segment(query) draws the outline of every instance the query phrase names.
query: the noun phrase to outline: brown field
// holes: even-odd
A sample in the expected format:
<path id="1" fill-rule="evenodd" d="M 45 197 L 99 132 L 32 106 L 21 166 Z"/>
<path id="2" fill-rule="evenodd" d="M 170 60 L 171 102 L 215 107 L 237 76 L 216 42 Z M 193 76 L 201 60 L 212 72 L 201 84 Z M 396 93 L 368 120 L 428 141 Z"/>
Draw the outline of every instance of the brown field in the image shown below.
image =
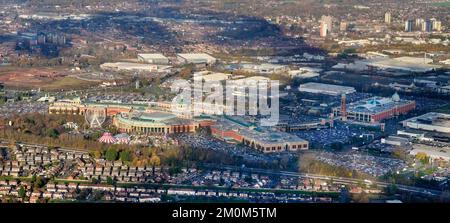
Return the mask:
<path id="1" fill-rule="evenodd" d="M 99 83 L 95 82 L 92 82 L 80 80 L 74 77 L 67 76 L 71 74 L 67 70 L 67 68 L 12 68 L 9 67 L 5 68 L 0 68 L 0 82 L 4 83 L 6 87 L 12 88 L 23 89 L 36 89 L 40 88 L 44 90 L 55 91 L 53 90 L 68 89 L 79 89 L 91 85 Z"/>
<path id="2" fill-rule="evenodd" d="M 65 76 L 67 77 L 60 78 L 57 80 L 42 86 L 41 88 L 42 90 L 53 91 L 60 91 L 61 89 L 68 90 L 72 90 L 85 89 L 90 86 L 97 85 L 101 82 L 95 81 L 87 81 L 79 79 L 75 77 L 69 76 Z"/>
<path id="3" fill-rule="evenodd" d="M 60 69 L 40 68 L 0 68 L 0 82 L 3 82 L 7 87 L 20 88 L 38 88 L 44 85 L 52 82 L 58 79 L 67 75 L 68 73 L 64 70 Z"/>

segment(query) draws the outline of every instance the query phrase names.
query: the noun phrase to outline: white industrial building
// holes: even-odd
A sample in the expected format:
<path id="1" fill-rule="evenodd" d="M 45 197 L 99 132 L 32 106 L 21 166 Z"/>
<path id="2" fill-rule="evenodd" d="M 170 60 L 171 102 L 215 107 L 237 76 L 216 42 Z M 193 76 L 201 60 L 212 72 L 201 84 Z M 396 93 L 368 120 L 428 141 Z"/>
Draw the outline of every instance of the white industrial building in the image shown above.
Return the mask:
<path id="1" fill-rule="evenodd" d="M 217 59 L 207 54 L 203 53 L 192 53 L 188 54 L 177 54 L 177 59 L 180 63 L 187 64 L 191 63 L 196 64 L 212 64 L 216 63 Z"/>
<path id="2" fill-rule="evenodd" d="M 403 126 L 407 128 L 418 129 L 422 130 L 429 131 L 444 133 L 450 133 L 450 114 L 438 113 L 431 112 L 420 116 L 416 117 L 403 121 Z"/>
<path id="3" fill-rule="evenodd" d="M 168 72 L 170 67 L 171 66 L 160 66 L 152 64 L 130 63 L 132 62 L 116 62 L 114 63 L 105 63 L 100 65 L 100 68 L 104 70 L 117 71 L 126 71 L 145 72 Z"/>
<path id="4" fill-rule="evenodd" d="M 379 70 L 386 70 L 408 72 L 425 72 L 435 70 L 442 66 L 430 64 L 434 61 L 428 58 L 404 57 L 393 58 L 381 57 L 376 57 L 370 59 L 360 60 L 356 60 L 355 62 L 347 64 L 340 63 L 332 67 L 335 69 L 345 69 L 358 71 L 369 70 L 375 68 Z"/>
<path id="5" fill-rule="evenodd" d="M 344 94 L 349 94 L 354 93 L 356 92 L 355 88 L 346 86 L 334 85 L 311 82 L 309 83 L 303 84 L 299 86 L 299 91 L 301 92 L 305 92 L 319 94 L 324 94 L 329 95 L 336 96 Z"/>
<path id="6" fill-rule="evenodd" d="M 408 138 L 397 136 L 389 136 L 389 137 L 381 139 L 381 143 L 389 145 L 398 146 L 404 146 L 410 143 L 410 140 Z"/>
<path id="7" fill-rule="evenodd" d="M 153 64 L 165 64 L 163 65 L 169 64 L 169 59 L 163 55 L 161 54 L 149 54 L 145 53 L 147 54 L 138 54 L 138 60 L 142 62 Z"/>
<path id="8" fill-rule="evenodd" d="M 208 71 L 200 71 L 202 72 L 198 72 L 194 73 L 193 78 L 195 80 L 201 80 L 205 82 L 218 82 L 230 79 L 230 78 L 232 75 L 233 74 L 217 73 L 216 73 Z"/>
<path id="9" fill-rule="evenodd" d="M 241 65 L 241 70 L 254 73 L 266 74 L 270 74 L 275 73 L 284 72 L 289 70 L 289 67 L 285 65 L 271 64 L 266 63 L 262 64 L 247 64 L 245 63 Z"/>
<path id="10" fill-rule="evenodd" d="M 322 69 L 318 68 L 304 67 L 302 67 L 297 70 L 292 70 L 288 72 L 288 73 L 291 78 L 299 78 L 303 79 L 317 77 L 319 76 Z"/>
<path id="11" fill-rule="evenodd" d="M 397 58 L 392 58 L 394 59 L 389 58 L 381 59 L 374 59 L 367 62 L 367 66 L 371 66 L 376 67 L 380 69 L 388 69 L 405 71 L 416 72 L 425 72 L 440 68 L 440 66 L 430 64 L 434 60 L 427 58 L 404 57 L 399 57 Z"/>

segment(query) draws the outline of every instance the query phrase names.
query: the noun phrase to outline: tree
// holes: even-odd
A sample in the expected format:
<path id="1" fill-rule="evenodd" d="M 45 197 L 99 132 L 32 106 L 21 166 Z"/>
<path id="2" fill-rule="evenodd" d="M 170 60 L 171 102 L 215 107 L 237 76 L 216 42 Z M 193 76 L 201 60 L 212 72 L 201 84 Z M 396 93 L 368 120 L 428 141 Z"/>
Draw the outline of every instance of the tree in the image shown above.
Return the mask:
<path id="1" fill-rule="evenodd" d="M 115 185 L 115 180 L 112 178 L 108 176 L 107 179 L 107 184 L 110 185 Z"/>
<path id="2" fill-rule="evenodd" d="M 161 80 L 160 76 L 157 76 L 157 77 L 153 79 L 153 84 L 159 86 L 161 84 Z"/>
<path id="3" fill-rule="evenodd" d="M 98 184 L 99 182 L 100 181 L 96 178 L 92 178 L 92 181 L 91 179 L 92 184 Z"/>
<path id="4" fill-rule="evenodd" d="M 106 152 L 105 158 L 107 159 L 105 160 L 111 161 L 115 161 L 117 158 L 118 154 L 116 150 L 117 149 L 111 148 L 109 148 Z"/>
<path id="5" fill-rule="evenodd" d="M 94 151 L 93 155 L 95 159 L 97 159 L 101 158 L 101 152 L 97 150 L 98 151 Z"/>
<path id="6" fill-rule="evenodd" d="M 26 195 L 26 191 L 24 187 L 22 185 L 19 189 L 18 193 L 19 197 L 24 198 Z"/>
<path id="7" fill-rule="evenodd" d="M 93 132 L 90 136 L 92 140 L 97 140 L 101 137 L 101 133 L 99 132 Z"/>
<path id="8" fill-rule="evenodd" d="M 124 150 L 120 152 L 120 160 L 124 162 L 130 162 L 131 160 L 131 155 L 129 151 L 128 150 Z"/>
<path id="9" fill-rule="evenodd" d="M 161 163 L 159 156 L 156 155 L 156 153 L 153 153 L 149 161 L 149 162 L 152 167 L 152 173 L 154 176 L 155 172 L 155 167 L 160 165 Z"/>
<path id="10" fill-rule="evenodd" d="M 59 134 L 59 133 L 56 129 L 52 128 L 53 129 L 48 129 L 47 132 L 47 136 L 54 138 L 58 138 Z"/>
<path id="11" fill-rule="evenodd" d="M 342 150 L 343 148 L 343 144 L 339 142 L 335 142 L 331 144 L 331 149 L 334 150 Z"/>
<path id="12" fill-rule="evenodd" d="M 38 188 L 42 188 L 46 183 L 45 179 L 43 177 L 39 176 L 35 178 L 37 179 L 36 180 L 34 184 L 34 187 Z"/>
<path id="13" fill-rule="evenodd" d="M 424 164 L 424 165 L 429 163 L 429 158 L 426 153 L 420 152 L 418 152 L 415 157 L 418 160 L 423 164 Z"/>
<path id="14" fill-rule="evenodd" d="M 397 191 L 398 187 L 394 184 L 390 184 L 386 189 L 386 193 L 389 195 L 395 195 Z"/>
<path id="15" fill-rule="evenodd" d="M 184 66 L 180 72 L 180 74 L 181 78 L 186 79 L 190 78 L 191 74 L 193 73 L 194 65 L 192 64 L 188 64 Z"/>
<path id="16" fill-rule="evenodd" d="M 104 193 L 103 191 L 95 190 L 94 192 L 93 190 L 93 195 L 91 199 L 94 201 L 100 201 L 102 198 Z"/>
<path id="17" fill-rule="evenodd" d="M 400 159 L 405 156 L 403 154 L 405 153 L 400 149 L 394 149 L 393 153 L 392 151 L 392 156 L 396 158 Z"/>
<path id="18" fill-rule="evenodd" d="M 37 179 L 36 175 L 33 175 L 31 179 L 31 183 L 34 183 L 36 180 Z"/>

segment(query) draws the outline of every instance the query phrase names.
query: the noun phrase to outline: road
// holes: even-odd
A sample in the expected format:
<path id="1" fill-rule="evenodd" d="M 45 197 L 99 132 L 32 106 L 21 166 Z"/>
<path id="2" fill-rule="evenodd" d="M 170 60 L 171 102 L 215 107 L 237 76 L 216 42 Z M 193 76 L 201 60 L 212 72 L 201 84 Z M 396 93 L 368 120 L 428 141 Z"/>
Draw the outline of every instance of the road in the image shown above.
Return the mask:
<path id="1" fill-rule="evenodd" d="M 205 167 L 218 168 L 233 171 L 246 171 L 254 173 L 258 173 L 272 175 L 276 175 L 296 177 L 315 179 L 326 180 L 331 180 L 336 183 L 341 183 L 345 185 L 352 184 L 368 183 L 363 180 L 351 178 L 339 177 L 328 176 L 324 175 L 312 174 L 301 173 L 285 171 L 277 171 L 264 169 L 250 168 L 244 167 L 244 168 L 233 166 L 204 165 Z M 424 188 L 411 186 L 403 185 L 396 184 L 398 190 L 429 196 L 434 197 L 438 197 L 442 196 L 443 192 L 442 191 Z M 389 183 L 376 181 L 371 181 L 370 184 L 375 184 L 379 187 L 385 188 L 392 184 Z M 450 196 L 447 197 L 450 198 Z"/>

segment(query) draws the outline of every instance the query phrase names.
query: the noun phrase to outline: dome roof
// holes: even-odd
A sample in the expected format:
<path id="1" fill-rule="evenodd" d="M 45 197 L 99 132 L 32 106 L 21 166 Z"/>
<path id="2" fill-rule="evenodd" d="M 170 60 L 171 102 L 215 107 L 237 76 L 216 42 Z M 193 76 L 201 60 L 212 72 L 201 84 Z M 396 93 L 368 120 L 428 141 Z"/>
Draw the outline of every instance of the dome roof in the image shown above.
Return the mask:
<path id="1" fill-rule="evenodd" d="M 381 102 L 375 99 L 372 99 L 368 101 L 367 104 L 372 105 L 381 105 Z"/>
<path id="2" fill-rule="evenodd" d="M 400 97 L 397 92 L 392 96 L 392 100 L 395 102 L 396 102 L 400 101 Z"/>

